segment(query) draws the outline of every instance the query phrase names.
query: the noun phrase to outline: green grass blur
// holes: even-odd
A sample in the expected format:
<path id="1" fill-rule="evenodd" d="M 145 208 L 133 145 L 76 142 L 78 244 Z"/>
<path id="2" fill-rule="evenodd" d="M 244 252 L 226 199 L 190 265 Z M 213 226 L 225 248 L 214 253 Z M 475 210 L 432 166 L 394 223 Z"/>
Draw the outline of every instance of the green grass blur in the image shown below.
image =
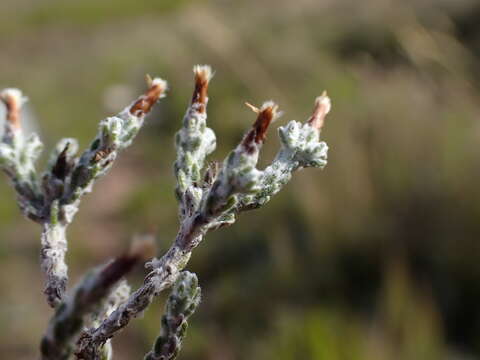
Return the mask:
<path id="1" fill-rule="evenodd" d="M 123 251 L 134 233 L 152 231 L 158 236 L 159 249 L 167 249 L 178 227 L 172 169 L 174 157 L 173 140 L 192 92 L 192 65 L 208 63 L 217 71 L 210 88 L 209 124 L 217 133 L 218 149 L 211 159 L 223 159 L 254 119 L 242 102 L 257 104 L 273 98 L 286 113 L 274 126 L 291 119 L 306 120 L 316 97 L 326 88 L 334 104 L 322 136 L 330 146 L 329 163 L 324 171 L 309 169 L 296 174 L 290 184 L 263 209 L 242 215 L 234 226 L 211 233 L 196 251 L 188 268 L 198 274 L 203 291 L 203 302 L 191 321 L 180 359 L 213 360 L 255 359 L 270 360 L 308 359 L 317 360 L 463 360 L 480 358 L 480 155 L 480 7 L 475 0 L 366 0 L 169 1 L 99 0 L 1 0 L 0 5 L 0 86 L 18 86 L 29 96 L 41 137 L 50 148 L 61 137 L 74 136 L 86 147 L 94 134 L 99 120 L 119 110 L 143 90 L 145 73 L 168 79 L 171 89 L 150 117 L 134 145 L 123 154 L 108 176 L 97 183 L 93 193 L 85 198 L 69 233 L 71 285 L 85 270 Z M 40 228 L 21 217 L 15 203 L 15 196 L 3 177 L 0 188 L 0 358 L 36 359 L 39 340 L 51 313 L 43 299 L 38 257 Z M 160 299 L 138 320 L 114 340 L 115 360 L 142 359 L 159 330 L 164 298 Z M 271 160 L 280 144 L 272 128 L 260 162 L 265 166 Z M 138 286 L 145 272 L 139 268 L 128 280 Z"/>

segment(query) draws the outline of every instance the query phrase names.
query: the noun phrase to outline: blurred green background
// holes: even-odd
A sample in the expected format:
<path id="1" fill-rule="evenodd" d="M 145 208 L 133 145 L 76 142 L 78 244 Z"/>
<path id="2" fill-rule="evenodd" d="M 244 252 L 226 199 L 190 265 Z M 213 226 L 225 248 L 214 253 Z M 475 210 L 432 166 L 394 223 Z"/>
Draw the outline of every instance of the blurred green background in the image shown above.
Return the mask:
<path id="1" fill-rule="evenodd" d="M 145 73 L 168 79 L 171 88 L 147 122 L 133 146 L 123 153 L 109 175 L 97 183 L 93 193 L 84 199 L 79 214 L 69 230 L 71 285 L 90 267 L 124 251 L 133 233 L 152 231 L 158 236 L 159 249 L 167 249 L 178 227 L 173 187 L 173 138 L 192 93 L 192 65 L 208 63 L 217 71 L 210 90 L 209 123 L 218 135 L 218 149 L 212 158 L 222 159 L 236 143 L 254 119 L 242 102 L 258 103 L 273 98 L 286 113 L 276 125 L 291 119 L 304 120 L 310 113 L 314 98 L 327 88 L 334 104 L 322 137 L 330 146 L 329 163 L 324 171 L 309 169 L 296 174 L 290 184 L 263 209 L 242 215 L 234 226 L 211 233 L 196 251 L 188 268 L 198 274 L 204 295 L 199 311 L 193 316 L 180 358 L 186 360 L 283 359 L 347 360 L 480 359 L 480 155 L 480 2 L 473 0 L 372 0 L 168 1 L 154 0 L 1 0 L 0 5 L 0 86 L 18 86 L 28 95 L 41 137 L 49 148 L 62 136 L 75 136 L 86 147 L 94 135 L 99 120 L 120 110 L 143 90 Z M 0 182 L 0 347 L 1 359 L 35 359 L 40 337 L 51 313 L 44 300 L 38 262 L 40 228 L 20 216 L 13 193 L 3 177 Z M 145 314 L 114 339 L 117 360 L 141 359 L 157 335 L 164 298 L 160 298 Z M 272 129 L 260 160 L 264 167 L 272 158 L 280 145 Z M 146 271 L 139 269 L 128 278 L 132 284 L 140 284 Z"/>

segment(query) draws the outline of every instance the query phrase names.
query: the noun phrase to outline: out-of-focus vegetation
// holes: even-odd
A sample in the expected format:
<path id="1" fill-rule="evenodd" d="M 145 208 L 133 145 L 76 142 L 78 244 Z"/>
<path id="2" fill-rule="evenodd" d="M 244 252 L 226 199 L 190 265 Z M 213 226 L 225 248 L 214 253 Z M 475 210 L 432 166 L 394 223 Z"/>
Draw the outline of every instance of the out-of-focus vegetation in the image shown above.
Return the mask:
<path id="1" fill-rule="evenodd" d="M 304 170 L 264 210 L 243 215 L 234 227 L 214 232 L 195 252 L 190 267 L 199 277 L 205 298 L 192 320 L 181 359 L 317 359 L 322 360 L 471 359 L 480 357 L 480 195 L 477 187 L 480 177 L 480 21 L 480 6 L 476 0 L 395 0 L 146 1 L 1 0 L 0 5 L 0 85 L 20 87 L 29 95 L 42 137 L 50 145 L 63 136 L 77 136 L 85 147 L 95 132 L 98 120 L 122 108 L 142 89 L 145 72 L 168 79 L 172 87 L 134 144 L 88 197 L 70 231 L 69 259 L 73 281 L 88 268 L 125 249 L 131 233 L 149 231 L 157 232 L 161 248 L 166 248 L 176 234 L 177 222 L 173 174 L 173 135 L 179 125 L 192 89 L 191 66 L 197 63 L 210 63 L 217 72 L 210 89 L 209 124 L 217 131 L 219 148 L 214 158 L 222 159 L 253 120 L 243 101 L 259 104 L 270 97 L 278 101 L 285 113 L 283 120 L 307 118 L 314 97 L 327 88 L 334 104 L 323 134 L 330 147 L 329 165 L 324 171 Z M 38 267 L 39 229 L 20 216 L 13 193 L 2 178 L 0 190 L 0 354 L 9 359 L 35 359 L 39 339 L 51 314 L 41 294 L 42 283 Z M 138 359 L 148 350 L 159 329 L 164 299 L 160 300 L 114 340 L 117 360 Z M 266 164 L 279 146 L 272 130 L 261 160 Z M 144 272 L 140 270 L 130 280 L 138 285 Z"/>

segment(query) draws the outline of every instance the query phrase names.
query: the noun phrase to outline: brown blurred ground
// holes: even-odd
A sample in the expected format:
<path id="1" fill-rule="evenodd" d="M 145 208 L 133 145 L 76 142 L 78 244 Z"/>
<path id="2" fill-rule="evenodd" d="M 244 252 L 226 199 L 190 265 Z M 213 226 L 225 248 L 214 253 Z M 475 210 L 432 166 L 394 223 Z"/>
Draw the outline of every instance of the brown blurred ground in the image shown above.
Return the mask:
<path id="1" fill-rule="evenodd" d="M 43 139 L 49 147 L 63 136 L 76 136 L 85 147 L 95 132 L 98 120 L 123 108 L 143 87 L 144 73 L 165 77 L 171 85 L 169 96 L 160 103 L 136 142 L 85 200 L 69 234 L 72 284 L 86 269 L 122 251 L 134 232 L 156 231 L 161 249 L 168 247 L 178 227 L 173 189 L 173 137 L 192 91 L 191 68 L 196 63 L 210 63 L 217 72 L 210 90 L 209 123 L 217 132 L 219 147 L 213 158 L 222 159 L 253 119 L 243 101 L 258 104 L 273 97 L 286 113 L 278 122 L 308 117 L 314 98 L 327 88 L 334 105 L 323 135 L 330 147 L 329 163 L 325 171 L 307 170 L 297 174 L 287 188 L 260 211 L 242 216 L 235 226 L 210 235 L 195 254 L 189 267 L 199 275 L 204 294 L 203 304 L 193 318 L 180 359 L 313 359 L 317 360 L 472 359 L 480 357 L 480 209 L 479 105 L 480 7 L 475 0 L 261 1 L 141 1 L 1 0 L 0 5 L 0 86 L 18 86 L 28 94 Z M 31 359 L 36 357 L 39 338 L 51 313 L 41 295 L 42 281 L 38 266 L 39 228 L 21 217 L 15 205 L 13 193 L 2 178 L 0 188 L 0 358 Z M 114 341 L 117 360 L 141 359 L 158 332 L 163 303 L 161 299 Z M 271 131 L 261 162 L 267 164 L 279 146 L 275 131 Z M 138 285 L 144 273 L 139 269 L 130 281 Z"/>

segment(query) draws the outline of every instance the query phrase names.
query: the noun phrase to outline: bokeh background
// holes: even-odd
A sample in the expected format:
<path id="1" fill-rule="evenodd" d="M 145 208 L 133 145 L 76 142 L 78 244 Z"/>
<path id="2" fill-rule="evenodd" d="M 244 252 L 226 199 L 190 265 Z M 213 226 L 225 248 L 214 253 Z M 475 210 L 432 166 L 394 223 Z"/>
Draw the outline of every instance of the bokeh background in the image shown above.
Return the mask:
<path id="1" fill-rule="evenodd" d="M 243 214 L 234 226 L 211 233 L 196 251 L 188 268 L 199 275 L 204 301 L 192 320 L 180 359 L 238 360 L 245 359 L 385 360 L 402 359 L 480 359 L 480 121 L 480 3 L 475 0 L 294 0 L 195 1 L 183 0 L 1 0 L 0 5 L 0 85 L 20 87 L 30 98 L 32 121 L 48 148 L 63 136 L 75 136 L 86 147 L 94 135 L 99 120 L 118 111 L 144 90 L 144 74 L 158 75 L 168 80 L 172 89 L 148 119 L 135 144 L 122 155 L 108 176 L 97 183 L 93 193 L 85 198 L 74 224 L 69 229 L 71 285 L 89 268 L 125 250 L 134 233 L 154 232 L 160 250 L 169 247 L 178 227 L 173 187 L 173 136 L 179 125 L 192 91 L 192 65 L 210 63 L 217 72 L 210 89 L 209 124 L 217 131 L 218 149 L 212 158 L 221 160 L 236 143 L 254 119 L 242 102 L 278 101 L 286 114 L 278 122 L 307 119 L 315 97 L 326 88 L 334 104 L 322 137 L 330 145 L 329 164 L 323 171 L 308 169 L 297 174 L 288 186 L 261 210 Z M 38 262 L 40 228 L 21 217 L 5 178 L 0 180 L 0 358 L 36 359 L 39 339 L 52 312 L 44 302 Z M 147 312 L 113 340 L 117 360 L 141 359 L 158 333 L 164 298 L 159 298 Z M 273 129 L 262 154 L 262 166 L 270 162 L 280 144 Z M 146 271 L 138 269 L 128 280 L 138 286 Z"/>

